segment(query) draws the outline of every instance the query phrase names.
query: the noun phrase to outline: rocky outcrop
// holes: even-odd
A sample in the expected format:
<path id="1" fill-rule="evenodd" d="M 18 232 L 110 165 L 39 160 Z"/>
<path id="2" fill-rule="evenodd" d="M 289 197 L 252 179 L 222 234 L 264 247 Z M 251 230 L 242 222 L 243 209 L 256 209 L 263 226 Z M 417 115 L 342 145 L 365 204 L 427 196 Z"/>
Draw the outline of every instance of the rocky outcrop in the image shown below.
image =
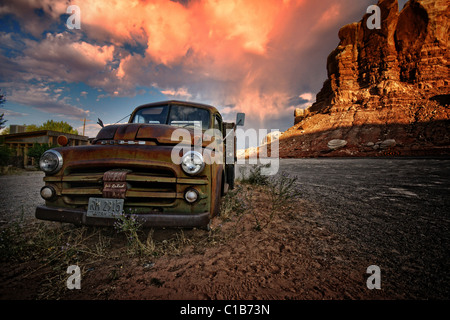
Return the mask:
<path id="1" fill-rule="evenodd" d="M 399 13 L 397 0 L 380 0 L 378 4 L 381 14 L 381 29 L 369 29 L 366 23 L 372 14 L 365 14 L 361 21 L 347 25 L 340 29 L 338 34 L 340 42 L 336 49 L 328 56 L 327 63 L 328 77 L 316 98 L 316 102 L 306 111 L 295 110 L 295 125 L 284 133 L 280 141 L 280 156 L 358 155 L 373 154 L 395 149 L 395 154 L 408 154 L 429 152 L 434 153 L 450 152 L 450 112 L 449 105 L 450 89 L 449 66 L 449 16 L 448 0 L 410 0 Z M 345 140 L 347 144 L 336 149 L 326 147 L 331 140 Z M 385 145 L 382 141 L 391 141 Z"/>

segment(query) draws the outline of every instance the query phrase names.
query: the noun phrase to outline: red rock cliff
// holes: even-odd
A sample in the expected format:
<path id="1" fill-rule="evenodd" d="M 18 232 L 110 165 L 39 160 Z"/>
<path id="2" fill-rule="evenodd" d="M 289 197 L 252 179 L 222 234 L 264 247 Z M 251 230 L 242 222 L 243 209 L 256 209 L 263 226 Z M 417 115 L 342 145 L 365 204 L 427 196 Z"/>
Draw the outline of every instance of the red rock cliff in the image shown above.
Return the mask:
<path id="1" fill-rule="evenodd" d="M 369 29 L 366 22 L 372 14 L 365 14 L 361 21 L 347 25 L 339 30 L 340 43 L 327 59 L 328 78 L 316 98 L 316 102 L 305 112 L 296 109 L 295 125 L 283 134 L 280 141 L 280 156 L 287 157 L 331 155 L 329 156 L 365 155 L 450 153 L 450 120 L 449 97 L 450 89 L 449 66 L 449 9 L 447 0 L 410 0 L 399 13 L 397 0 L 380 0 L 378 4 L 381 11 L 381 29 Z"/>

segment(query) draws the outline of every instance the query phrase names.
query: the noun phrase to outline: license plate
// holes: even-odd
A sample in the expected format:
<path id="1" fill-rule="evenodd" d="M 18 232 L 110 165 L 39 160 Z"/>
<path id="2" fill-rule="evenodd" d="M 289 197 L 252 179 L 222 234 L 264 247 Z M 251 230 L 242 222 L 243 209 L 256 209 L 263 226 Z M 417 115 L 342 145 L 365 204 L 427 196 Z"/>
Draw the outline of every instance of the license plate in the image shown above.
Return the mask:
<path id="1" fill-rule="evenodd" d="M 87 216 L 92 217 L 116 218 L 122 214 L 124 202 L 124 199 L 119 199 L 97 198 L 89 198 L 88 208 L 87 212 Z"/>

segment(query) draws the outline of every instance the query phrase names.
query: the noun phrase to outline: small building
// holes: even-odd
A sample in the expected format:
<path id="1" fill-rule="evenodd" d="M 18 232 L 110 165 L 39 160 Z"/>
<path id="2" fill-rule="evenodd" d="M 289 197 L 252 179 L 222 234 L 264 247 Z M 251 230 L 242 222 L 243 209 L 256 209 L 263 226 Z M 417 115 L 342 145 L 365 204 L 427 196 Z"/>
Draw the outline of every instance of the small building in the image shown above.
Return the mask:
<path id="1" fill-rule="evenodd" d="M 30 166 L 34 166 L 34 159 L 28 157 L 27 154 L 29 149 L 35 144 L 54 146 L 58 146 L 57 140 L 58 136 L 65 135 L 69 141 L 68 146 L 89 145 L 89 137 L 80 135 L 70 134 L 49 130 L 41 130 L 39 131 L 11 133 L 0 137 L 1 143 L 7 146 L 13 151 L 13 156 L 21 160 L 15 163 L 24 167 Z M 12 130 L 13 132 L 17 132 L 16 130 Z"/>

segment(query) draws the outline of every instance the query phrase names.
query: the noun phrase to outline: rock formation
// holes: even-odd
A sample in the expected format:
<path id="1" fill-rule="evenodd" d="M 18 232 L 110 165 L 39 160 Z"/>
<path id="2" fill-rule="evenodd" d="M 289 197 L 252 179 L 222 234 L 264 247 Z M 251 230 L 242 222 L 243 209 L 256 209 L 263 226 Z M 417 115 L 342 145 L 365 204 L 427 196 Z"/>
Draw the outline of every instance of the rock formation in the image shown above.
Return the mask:
<path id="1" fill-rule="evenodd" d="M 280 142 L 280 157 L 317 156 L 337 156 L 393 154 L 450 154 L 450 114 L 449 101 L 450 93 L 449 60 L 449 16 L 448 0 L 410 0 L 399 13 L 397 0 L 381 0 L 377 3 L 381 11 L 381 29 L 369 29 L 366 22 L 372 14 L 365 14 L 361 21 L 344 26 L 338 32 L 340 42 L 336 49 L 327 57 L 327 68 L 328 78 L 316 97 L 316 101 L 308 110 L 295 112 L 295 124 L 282 135 Z M 337 148 L 330 148 L 326 145 L 332 140 L 345 140 L 347 145 Z"/>

